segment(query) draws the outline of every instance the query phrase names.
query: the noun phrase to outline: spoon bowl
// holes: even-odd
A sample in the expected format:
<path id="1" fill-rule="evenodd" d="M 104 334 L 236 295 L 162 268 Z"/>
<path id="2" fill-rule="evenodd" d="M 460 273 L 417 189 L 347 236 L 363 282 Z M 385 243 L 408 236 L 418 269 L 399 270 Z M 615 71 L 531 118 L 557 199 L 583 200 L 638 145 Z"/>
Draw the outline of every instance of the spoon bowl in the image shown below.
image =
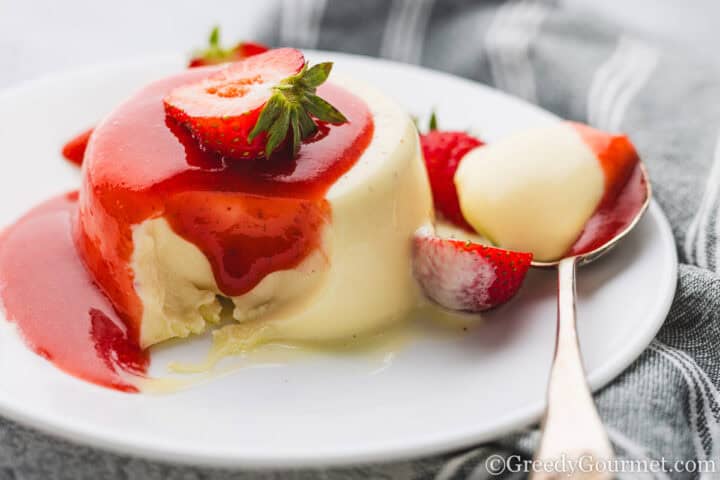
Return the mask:
<path id="1" fill-rule="evenodd" d="M 640 171 L 643 185 L 645 189 L 645 199 L 630 221 L 624 225 L 601 245 L 594 248 L 588 251 L 550 261 L 542 261 L 532 260 L 531 266 L 537 268 L 556 268 L 560 263 L 568 258 L 575 257 L 577 266 L 582 266 L 591 263 L 609 251 L 624 239 L 637 225 L 648 208 L 652 197 L 652 189 L 646 169 L 642 162 L 638 162 L 637 167 Z"/>

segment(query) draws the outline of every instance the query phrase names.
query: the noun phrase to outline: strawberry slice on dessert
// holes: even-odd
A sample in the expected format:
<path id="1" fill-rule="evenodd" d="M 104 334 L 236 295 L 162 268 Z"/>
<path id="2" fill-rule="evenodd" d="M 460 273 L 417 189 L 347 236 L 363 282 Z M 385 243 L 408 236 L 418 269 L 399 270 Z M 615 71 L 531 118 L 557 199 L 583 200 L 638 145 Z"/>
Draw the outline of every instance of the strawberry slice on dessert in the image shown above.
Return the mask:
<path id="1" fill-rule="evenodd" d="M 290 48 L 281 48 L 272 50 L 226 66 L 199 82 L 174 89 L 164 100 L 166 114 L 188 128 L 204 149 L 215 151 L 226 158 L 235 160 L 268 157 L 287 140 L 291 143 L 293 154 L 298 152 L 301 142 L 314 134 L 319 128 L 318 122 L 339 124 L 347 121 L 344 115 L 316 94 L 316 89 L 329 77 L 333 63 L 327 62 L 309 67 L 300 51 Z"/>
<path id="2" fill-rule="evenodd" d="M 437 130 L 437 121 L 434 113 L 431 118 L 429 132 L 420 136 L 420 140 L 436 210 L 447 220 L 460 227 L 470 231 L 475 231 L 465 219 L 461 211 L 457 192 L 454 181 L 454 177 L 462 158 L 471 150 L 485 144 L 481 140 L 465 132 L 459 131 L 447 131 Z"/>
<path id="3" fill-rule="evenodd" d="M 495 307 L 508 301 L 516 294 L 522 284 L 533 257 L 531 253 L 516 252 L 461 240 L 441 238 L 433 235 L 426 229 L 420 229 L 413 239 L 413 263 L 414 275 L 428 297 L 445 308 L 462 311 L 479 312 Z"/>
<path id="4" fill-rule="evenodd" d="M 223 48 L 220 43 L 220 29 L 216 25 L 211 32 L 207 48 L 201 51 L 195 52 L 188 65 L 189 68 L 204 66 L 214 65 L 227 62 L 242 60 L 251 56 L 266 52 L 270 49 L 263 44 L 252 42 L 241 42 L 229 49 Z"/>

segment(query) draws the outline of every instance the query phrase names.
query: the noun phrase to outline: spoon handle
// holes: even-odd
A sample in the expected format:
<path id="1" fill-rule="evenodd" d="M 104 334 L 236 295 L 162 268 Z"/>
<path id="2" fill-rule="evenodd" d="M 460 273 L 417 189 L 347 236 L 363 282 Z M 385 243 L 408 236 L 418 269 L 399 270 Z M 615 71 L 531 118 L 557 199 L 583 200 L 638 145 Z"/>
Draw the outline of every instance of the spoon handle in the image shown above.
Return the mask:
<path id="1" fill-rule="evenodd" d="M 542 433 L 539 447 L 534 458 L 542 462 L 559 462 L 550 464 L 564 466 L 565 474 L 575 473 L 562 478 L 611 479 L 612 475 L 593 467 L 595 461 L 610 460 L 613 456 L 613 451 L 593 401 L 586 379 L 581 356 L 576 327 L 575 288 L 575 272 L 577 257 L 570 257 L 562 260 L 558 265 L 558 312 L 556 345 L 547 394 L 547 407 L 542 424 Z M 532 476 L 534 480 L 556 478 L 560 472 L 536 472 Z"/>

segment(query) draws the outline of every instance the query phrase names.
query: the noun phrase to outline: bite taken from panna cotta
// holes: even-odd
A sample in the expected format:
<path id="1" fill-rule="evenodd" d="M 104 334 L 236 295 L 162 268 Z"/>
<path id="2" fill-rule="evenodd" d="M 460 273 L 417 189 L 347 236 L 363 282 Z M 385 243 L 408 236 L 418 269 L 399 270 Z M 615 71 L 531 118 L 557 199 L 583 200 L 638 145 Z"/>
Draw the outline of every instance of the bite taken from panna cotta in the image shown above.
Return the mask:
<path id="1" fill-rule="evenodd" d="M 462 159 L 454 176 L 454 181 L 463 217 L 474 229 L 495 244 L 516 251 L 531 252 L 537 261 L 553 261 L 569 253 L 580 238 L 591 218 L 604 206 L 610 208 L 635 171 L 639 160 L 634 148 L 626 136 L 608 134 L 579 123 L 561 122 L 553 125 L 523 131 L 470 151 Z"/>
<path id="2" fill-rule="evenodd" d="M 220 322 L 222 306 L 230 308 L 235 322 L 216 328 L 214 335 L 226 354 L 272 340 L 330 341 L 376 331 L 402 318 L 417 304 L 420 291 L 412 276 L 411 239 L 415 231 L 433 220 L 432 201 L 415 128 L 409 116 L 398 105 L 370 87 L 341 75 L 324 84 L 330 67 L 308 68 L 300 51 L 281 48 L 229 66 L 192 69 L 146 87 L 111 113 L 94 131 L 85 154 L 77 227 L 78 246 L 91 272 L 144 348 L 171 338 L 200 333 Z M 276 108 L 271 119 L 262 111 Z"/>

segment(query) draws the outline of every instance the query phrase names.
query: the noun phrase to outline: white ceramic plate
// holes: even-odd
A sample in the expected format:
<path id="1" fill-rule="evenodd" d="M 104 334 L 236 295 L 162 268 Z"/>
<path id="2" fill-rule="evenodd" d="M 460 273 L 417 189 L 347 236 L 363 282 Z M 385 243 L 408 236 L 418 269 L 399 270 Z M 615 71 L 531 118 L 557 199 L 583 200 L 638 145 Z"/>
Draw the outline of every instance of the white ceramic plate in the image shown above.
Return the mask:
<path id="1" fill-rule="evenodd" d="M 508 305 L 488 315 L 485 323 L 464 336 L 414 337 L 404 347 L 380 360 L 356 355 L 317 354 L 286 362 L 263 362 L 172 395 L 128 395 L 88 384 L 65 374 L 25 348 L 10 325 L 0 318 L 0 413 L 43 430 L 98 447 L 165 460 L 218 466 L 289 467 L 383 461 L 429 454 L 488 440 L 538 420 L 543 407 L 545 387 L 554 343 L 556 286 L 553 272 L 532 271 L 520 295 Z M 60 145 L 74 134 L 94 124 L 117 103 L 145 82 L 182 69 L 181 58 L 167 57 L 94 68 L 35 81 L 0 94 L 0 196 L 0 226 L 8 224 L 32 206 L 55 193 L 78 188 L 78 172 L 59 158 Z M 578 277 L 580 338 L 592 386 L 599 389 L 626 368 L 654 337 L 668 311 L 676 285 L 676 253 L 668 222 L 654 203 L 643 221 L 623 244 L 600 261 L 582 269 Z M 514 130 L 555 120 L 549 113 L 481 85 L 454 77 L 409 66 L 355 56 L 313 53 L 310 57 L 335 59 L 337 70 L 373 81 L 412 113 L 425 116 L 435 107 L 443 127 L 475 130 L 489 141 Z"/>

